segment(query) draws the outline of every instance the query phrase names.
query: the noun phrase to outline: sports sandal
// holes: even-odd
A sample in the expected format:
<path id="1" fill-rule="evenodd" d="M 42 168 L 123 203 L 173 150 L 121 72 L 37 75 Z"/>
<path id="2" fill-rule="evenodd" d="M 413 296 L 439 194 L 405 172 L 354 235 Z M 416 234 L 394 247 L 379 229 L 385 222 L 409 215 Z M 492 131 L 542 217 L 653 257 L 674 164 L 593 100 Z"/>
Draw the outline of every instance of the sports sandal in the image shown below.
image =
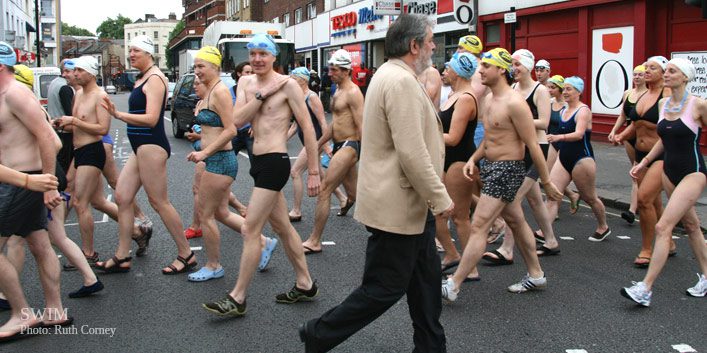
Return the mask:
<path id="1" fill-rule="evenodd" d="M 140 226 L 139 228 L 142 235 L 133 238 L 133 239 L 139 247 L 136 252 L 136 256 L 141 257 L 145 254 L 151 238 L 152 234 L 152 227 L 146 227 Z"/>
<path id="2" fill-rule="evenodd" d="M 116 255 L 111 258 L 114 263 L 112 267 L 106 267 L 107 261 L 102 263 L 97 263 L 97 268 L 107 274 L 118 273 L 126 273 L 131 270 L 131 266 L 127 267 L 121 267 L 120 264 L 131 261 L 132 257 L 129 256 L 120 260 Z"/>
<path id="3" fill-rule="evenodd" d="M 167 267 L 172 271 L 165 271 L 163 268 L 162 273 L 165 275 L 174 275 L 184 273 L 189 271 L 197 266 L 197 262 L 189 263 L 189 262 L 195 255 L 193 251 L 186 259 L 180 256 L 177 257 L 177 260 L 185 266 L 179 271 L 172 263 Z"/>

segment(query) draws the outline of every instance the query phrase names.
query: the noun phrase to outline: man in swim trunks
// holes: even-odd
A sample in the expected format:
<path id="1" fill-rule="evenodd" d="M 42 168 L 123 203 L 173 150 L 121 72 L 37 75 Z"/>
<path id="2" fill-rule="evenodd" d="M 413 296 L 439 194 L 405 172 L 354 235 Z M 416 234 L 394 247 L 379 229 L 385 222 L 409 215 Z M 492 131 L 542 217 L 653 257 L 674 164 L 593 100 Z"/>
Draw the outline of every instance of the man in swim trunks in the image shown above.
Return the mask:
<path id="1" fill-rule="evenodd" d="M 96 79 L 100 67 L 96 59 L 91 56 L 83 56 L 74 60 L 76 82 L 82 89 L 77 92 L 75 96 L 72 116 L 64 116 L 55 120 L 55 124 L 62 128 L 69 126 L 73 127 L 74 162 L 76 170 L 73 204 L 77 212 L 84 254 L 88 256 L 94 254 L 93 241 L 94 221 L 90 204 L 97 187 L 102 186 L 99 178 L 107 160 L 101 137 L 109 132 L 110 126 L 110 114 L 99 103 L 108 95 L 97 86 Z"/>
<path id="2" fill-rule="evenodd" d="M 535 250 L 533 236 L 524 217 L 520 202 L 513 202 L 526 174 L 523 158 L 526 145 L 539 172 L 541 183 L 550 199 L 559 199 L 562 195 L 551 182 L 543 154 L 536 140 L 535 129 L 530 109 L 521 95 L 510 87 L 512 79 L 510 73 L 513 58 L 504 48 L 496 48 L 482 55 L 481 65 L 479 69 L 482 83 L 490 88 L 491 92 L 485 99 L 485 136 L 484 141 L 464 167 L 464 174 L 471 179 L 475 178 L 474 169 L 476 162 L 483 158 L 487 161 L 482 164 L 480 176 L 483 180 L 480 202 L 474 213 L 471 226 L 471 235 L 457 270 L 442 286 L 442 296 L 449 301 L 455 301 L 462 282 L 476 265 L 481 257 L 486 245 L 486 232 L 495 218 L 502 214 L 507 223 L 511 227 L 517 243 L 524 242 L 519 248 L 528 268 L 528 274 L 518 283 L 507 287 L 509 291 L 519 293 L 546 286 L 546 278 L 540 266 Z"/>
<path id="3" fill-rule="evenodd" d="M 332 99 L 331 107 L 333 115 L 332 123 L 319 141 L 319 147 L 325 144 L 332 138 L 334 142 L 333 153 L 326 176 L 322 184 L 322 189 L 318 196 L 315 214 L 315 222 L 313 230 L 309 238 L 303 244 L 305 254 L 321 253 L 321 239 L 329 214 L 331 199 L 331 195 L 341 182 L 347 191 L 347 202 L 337 216 L 345 216 L 348 211 L 354 204 L 356 197 L 357 170 L 356 165 L 360 155 L 360 146 L 363 112 L 364 97 L 358 88 L 351 80 L 351 56 L 345 49 L 340 49 L 332 55 L 329 61 L 329 74 L 333 82 L 337 84 L 338 88 Z"/>
<path id="4" fill-rule="evenodd" d="M 317 146 L 314 130 L 305 104 L 302 89 L 288 76 L 280 75 L 272 69 L 279 49 L 270 35 L 256 34 L 248 44 L 249 56 L 255 75 L 245 76 L 239 80 L 236 104 L 234 111 L 236 125 L 240 126 L 250 122 L 254 133 L 254 143 L 250 174 L 254 179 L 254 187 L 242 231 L 244 238 L 239 277 L 233 290 L 223 298 L 213 302 L 202 304 L 205 309 L 218 315 L 241 316 L 246 313 L 246 291 L 255 273 L 260 257 L 260 235 L 265 222 L 269 221 L 274 231 L 278 234 L 296 273 L 296 283 L 290 291 L 276 296 L 277 303 L 286 303 L 311 300 L 318 294 L 318 288 L 310 276 L 299 235 L 289 221 L 287 203 L 281 191 L 290 177 L 290 164 L 286 143 L 290 119 L 293 114 L 303 131 L 308 161 L 308 195 L 313 196 L 318 194 L 320 185 Z"/>
<path id="5" fill-rule="evenodd" d="M 12 46 L 4 42 L 0 42 L 0 164 L 12 169 L 33 174 L 54 174 L 57 153 L 61 145 L 38 101 L 27 87 L 15 80 L 12 67 L 16 61 L 16 56 Z M 58 258 L 50 243 L 47 231 L 47 208 L 51 209 L 63 202 L 56 189 L 40 193 L 0 182 L 0 249 L 4 248 L 9 238 L 14 235 L 22 237 L 26 239 L 36 260 L 45 296 L 45 313 L 59 313 L 64 311 L 60 297 L 60 275 Z M 20 285 L 18 273 L 4 254 L 0 251 L 0 290 L 5 294 L 12 309 L 11 317 L 0 329 L 0 341 L 13 339 L 22 336 L 27 327 L 37 328 L 41 325 L 52 325 L 67 322 L 69 318 L 45 317 L 44 323 L 32 313 Z"/>

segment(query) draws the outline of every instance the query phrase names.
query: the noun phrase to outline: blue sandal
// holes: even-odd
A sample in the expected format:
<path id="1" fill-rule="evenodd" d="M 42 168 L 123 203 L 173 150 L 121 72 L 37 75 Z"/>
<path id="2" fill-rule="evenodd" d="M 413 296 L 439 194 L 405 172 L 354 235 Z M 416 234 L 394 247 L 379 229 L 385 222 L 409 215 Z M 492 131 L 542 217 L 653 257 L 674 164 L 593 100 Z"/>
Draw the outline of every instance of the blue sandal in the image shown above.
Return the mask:
<path id="1" fill-rule="evenodd" d="M 266 270 L 272 255 L 279 241 L 275 238 L 266 238 L 266 245 L 262 251 L 260 261 L 257 269 L 260 273 Z"/>
<path id="2" fill-rule="evenodd" d="M 188 281 L 199 282 L 207 281 L 211 279 L 216 279 L 224 277 L 225 272 L 222 266 L 216 270 L 212 270 L 204 266 L 199 270 L 195 272 L 188 275 Z"/>

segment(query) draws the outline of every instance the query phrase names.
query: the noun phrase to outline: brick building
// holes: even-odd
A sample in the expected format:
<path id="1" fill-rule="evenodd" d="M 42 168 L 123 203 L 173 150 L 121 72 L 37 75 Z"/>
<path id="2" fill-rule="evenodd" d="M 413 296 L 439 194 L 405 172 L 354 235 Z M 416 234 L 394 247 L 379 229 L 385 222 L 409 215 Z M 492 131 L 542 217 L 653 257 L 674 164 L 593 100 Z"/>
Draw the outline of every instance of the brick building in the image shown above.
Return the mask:
<path id="1" fill-rule="evenodd" d="M 185 10 L 182 19 L 185 23 L 185 27 L 180 34 L 171 39 L 168 45 L 174 66 L 178 67 L 180 53 L 190 50 L 199 49 L 201 46 L 201 41 L 204 31 L 208 25 L 215 21 L 222 21 L 226 19 L 226 8 L 225 0 L 182 0 Z M 254 3 L 259 1 L 253 1 Z"/>
<path id="2" fill-rule="evenodd" d="M 263 0 L 226 0 L 225 4 L 226 14 L 226 19 L 230 21 L 248 21 L 263 22 L 263 15 L 262 11 L 264 3 Z"/>
<path id="3" fill-rule="evenodd" d="M 286 27 L 294 26 L 315 19 L 317 15 L 330 10 L 331 0 L 270 0 L 262 4 L 262 17 L 264 21 L 273 22 L 284 23 Z M 311 69 L 315 68 L 319 66 L 317 45 L 309 47 L 301 47 L 296 49 L 295 60 L 297 66 L 303 65 Z M 287 38 L 294 41 L 294 36 L 313 36 L 314 34 L 310 31 L 303 31 L 295 33 L 288 33 Z"/>

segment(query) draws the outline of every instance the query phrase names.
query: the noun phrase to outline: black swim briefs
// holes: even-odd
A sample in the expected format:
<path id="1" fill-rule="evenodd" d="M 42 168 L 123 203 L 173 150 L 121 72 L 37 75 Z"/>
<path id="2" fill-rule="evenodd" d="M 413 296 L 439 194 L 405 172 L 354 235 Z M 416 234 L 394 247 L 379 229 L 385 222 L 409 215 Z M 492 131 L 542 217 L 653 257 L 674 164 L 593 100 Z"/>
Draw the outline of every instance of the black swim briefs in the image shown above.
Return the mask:
<path id="1" fill-rule="evenodd" d="M 290 163 L 289 156 L 285 153 L 267 153 L 265 154 L 252 156 L 250 174 L 254 180 L 254 186 L 260 188 L 276 191 L 280 191 L 286 184 L 290 176 Z"/>
<path id="2" fill-rule="evenodd" d="M 92 166 L 97 168 L 101 170 L 104 168 L 106 160 L 106 153 L 101 140 L 85 145 L 74 150 L 74 164 L 76 168 L 83 166 Z"/>
<path id="3" fill-rule="evenodd" d="M 44 197 L 42 192 L 35 192 L 8 184 L 0 183 L 0 236 L 7 237 L 14 235 L 25 237 L 35 231 L 47 229 L 47 210 L 44 204 Z M 32 172 L 26 172 L 29 174 L 41 174 L 41 170 Z"/>

